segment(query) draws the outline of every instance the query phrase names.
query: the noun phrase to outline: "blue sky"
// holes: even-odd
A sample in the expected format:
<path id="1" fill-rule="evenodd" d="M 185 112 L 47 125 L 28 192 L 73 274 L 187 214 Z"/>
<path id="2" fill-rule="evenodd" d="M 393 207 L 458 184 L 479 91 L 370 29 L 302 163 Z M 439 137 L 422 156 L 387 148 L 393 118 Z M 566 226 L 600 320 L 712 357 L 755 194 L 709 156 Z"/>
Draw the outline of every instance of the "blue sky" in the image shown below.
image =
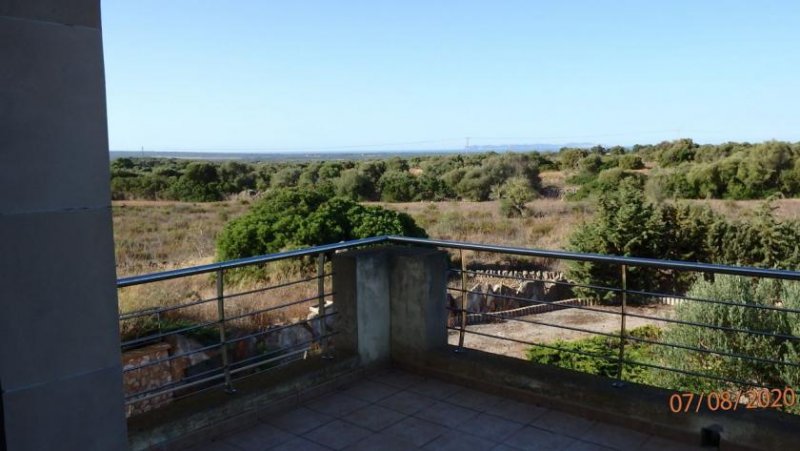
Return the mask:
<path id="1" fill-rule="evenodd" d="M 473 144 L 591 142 L 609 144 L 646 143 L 689 136 L 699 142 L 800 140 L 800 1 L 492 1 L 273 1 L 103 0 L 102 5 L 110 142 L 111 150 L 192 150 L 223 151 L 448 148 L 463 147 L 467 135 Z"/>

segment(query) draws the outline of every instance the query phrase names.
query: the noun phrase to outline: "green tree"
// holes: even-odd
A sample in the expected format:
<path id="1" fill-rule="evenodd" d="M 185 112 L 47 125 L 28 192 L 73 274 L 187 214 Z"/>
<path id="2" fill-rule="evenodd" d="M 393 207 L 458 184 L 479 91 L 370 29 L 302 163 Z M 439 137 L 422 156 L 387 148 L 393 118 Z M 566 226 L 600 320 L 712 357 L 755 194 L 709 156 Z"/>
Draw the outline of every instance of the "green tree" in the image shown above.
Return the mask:
<path id="1" fill-rule="evenodd" d="M 210 163 L 204 162 L 192 162 L 187 165 L 184 173 L 178 179 L 175 184 L 170 187 L 168 191 L 170 197 L 178 200 L 199 202 L 218 201 L 222 199 L 222 194 L 219 188 L 219 179 L 216 166 Z"/>
<path id="2" fill-rule="evenodd" d="M 374 200 L 376 188 L 371 178 L 359 170 L 354 168 L 342 171 L 340 176 L 332 182 L 337 196 L 345 197 L 354 200 Z"/>
<path id="3" fill-rule="evenodd" d="M 787 336 L 800 336 L 800 319 L 797 314 L 779 310 L 775 308 L 800 309 L 800 285 L 796 282 L 718 275 L 711 281 L 698 279 L 687 293 L 691 297 L 707 301 L 686 301 L 676 307 L 675 316 L 682 321 L 706 324 L 712 328 L 676 324 L 664 330 L 663 342 L 681 346 L 697 348 L 718 353 L 700 352 L 677 347 L 662 347 L 660 365 L 683 371 L 710 375 L 744 382 L 746 386 L 773 387 L 797 386 L 800 381 L 800 372 L 797 367 L 785 365 L 781 362 L 797 363 L 800 355 L 800 344 L 797 340 L 740 332 L 733 330 L 752 330 Z M 674 372 L 664 372 L 663 381 L 666 387 L 699 391 L 721 389 L 720 381 Z M 752 359 L 731 357 L 730 353 L 779 362 L 773 363 Z M 724 304 L 708 301 L 724 301 Z"/>
<path id="4" fill-rule="evenodd" d="M 516 217 L 525 216 L 528 212 L 526 204 L 536 197 L 536 193 L 530 186 L 529 182 L 525 179 L 521 177 L 515 177 L 508 180 L 496 190 L 492 197 L 500 201 L 500 210 L 503 215 L 507 217 Z"/>
<path id="5" fill-rule="evenodd" d="M 276 252 L 289 249 L 318 245 L 379 235 L 401 235 L 425 237 L 425 232 L 406 214 L 377 207 L 367 207 L 345 198 L 329 198 L 319 193 L 306 190 L 287 189 L 275 191 L 258 203 L 246 214 L 226 224 L 217 240 L 217 256 L 220 261 Z"/>
<path id="6" fill-rule="evenodd" d="M 407 172 L 403 172 L 395 170 L 389 170 L 382 175 L 379 181 L 380 199 L 386 202 L 408 202 L 414 200 L 417 195 L 418 189 L 418 183 L 416 178 Z"/>

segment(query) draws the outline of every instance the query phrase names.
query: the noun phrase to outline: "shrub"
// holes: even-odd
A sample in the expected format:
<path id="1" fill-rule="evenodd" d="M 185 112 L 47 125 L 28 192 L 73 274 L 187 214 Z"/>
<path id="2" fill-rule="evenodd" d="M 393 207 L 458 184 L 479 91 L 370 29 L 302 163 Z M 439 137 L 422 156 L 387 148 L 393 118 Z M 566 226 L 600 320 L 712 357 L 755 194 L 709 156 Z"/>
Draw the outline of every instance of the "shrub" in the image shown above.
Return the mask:
<path id="1" fill-rule="evenodd" d="M 527 352 L 527 356 L 530 361 L 541 364 L 551 365 L 595 375 L 612 378 L 617 377 L 619 370 L 619 353 L 620 339 L 615 337 L 597 336 L 585 339 L 573 341 L 557 340 L 549 345 L 560 349 L 537 347 L 530 348 Z M 654 349 L 653 345 L 641 341 L 626 339 L 624 359 L 641 363 L 653 361 Z M 623 368 L 623 379 L 639 383 L 652 383 L 653 378 L 650 370 L 643 366 L 625 364 Z M 644 326 L 627 331 L 629 335 L 635 338 L 651 340 L 657 340 L 663 332 L 655 326 Z"/>
<path id="2" fill-rule="evenodd" d="M 418 226 L 409 215 L 376 207 L 366 207 L 346 198 L 330 198 L 315 192 L 287 189 L 271 192 L 265 199 L 254 205 L 248 213 L 228 223 L 221 232 L 217 240 L 217 254 L 219 261 L 277 252 L 284 250 L 388 234 L 426 237 L 425 231 Z"/>
<path id="3" fill-rule="evenodd" d="M 683 321 L 700 323 L 723 328 L 762 331 L 778 334 L 800 336 L 800 318 L 797 314 L 776 310 L 745 307 L 744 304 L 795 309 L 800 308 L 800 285 L 796 282 L 763 279 L 756 281 L 750 278 L 722 275 L 717 275 L 713 281 L 697 280 L 688 292 L 689 296 L 701 299 L 723 301 L 743 306 L 694 301 L 680 304 L 676 307 L 675 317 Z M 797 367 L 670 347 L 661 349 L 660 356 L 664 366 L 688 372 L 694 372 L 743 382 L 750 386 L 762 387 L 767 386 L 779 387 L 796 386 L 800 381 L 800 372 Z M 781 362 L 799 362 L 800 344 L 795 340 L 723 330 L 677 324 L 665 330 L 663 341 L 669 343 L 725 353 L 743 355 Z M 722 383 L 714 380 L 679 373 L 665 372 L 664 382 L 668 387 L 699 391 L 718 389 Z"/>
<path id="4" fill-rule="evenodd" d="M 519 177 L 515 177 L 508 180 L 493 193 L 492 197 L 500 200 L 500 213 L 507 217 L 519 217 L 524 216 L 527 212 L 526 203 L 532 200 L 536 197 L 536 193 L 530 186 L 526 179 Z"/>
<path id="5" fill-rule="evenodd" d="M 620 155 L 618 159 L 618 167 L 622 169 L 633 170 L 642 169 L 645 167 L 644 163 L 642 159 L 639 155 L 627 154 L 625 155 Z"/>
<path id="6" fill-rule="evenodd" d="M 710 211 L 686 206 L 678 208 L 668 205 L 655 206 L 646 202 L 640 187 L 633 179 L 625 179 L 621 182 L 619 190 L 603 193 L 598 200 L 598 209 L 593 220 L 578 227 L 569 238 L 569 248 L 581 252 L 668 259 L 708 261 L 711 252 L 706 242 L 710 223 L 716 218 Z M 628 288 L 639 290 L 671 292 L 679 290 L 689 282 L 691 275 L 661 271 L 643 267 L 629 267 L 628 272 Z M 581 284 L 611 287 L 618 287 L 620 283 L 620 269 L 618 265 L 595 264 L 583 262 L 576 262 L 569 265 L 569 278 Z M 579 294 L 611 301 L 616 299 L 616 293 L 603 290 L 578 289 Z"/>
<path id="7" fill-rule="evenodd" d="M 380 196 L 382 201 L 389 202 L 407 202 L 413 200 L 417 196 L 418 186 L 416 178 L 407 172 L 403 172 L 395 170 L 389 170 L 382 175 L 379 181 Z"/>

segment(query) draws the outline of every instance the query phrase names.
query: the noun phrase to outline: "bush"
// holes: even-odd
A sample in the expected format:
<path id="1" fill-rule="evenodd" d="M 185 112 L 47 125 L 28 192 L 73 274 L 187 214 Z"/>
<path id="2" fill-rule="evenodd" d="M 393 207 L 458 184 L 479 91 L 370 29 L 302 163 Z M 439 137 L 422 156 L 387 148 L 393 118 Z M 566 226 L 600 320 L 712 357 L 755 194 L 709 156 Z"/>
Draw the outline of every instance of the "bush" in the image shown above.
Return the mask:
<path id="1" fill-rule="evenodd" d="M 417 196 L 418 186 L 416 178 L 407 172 L 403 172 L 395 170 L 389 170 L 382 175 L 379 181 L 380 197 L 382 201 L 389 202 L 408 202 L 413 200 Z"/>
<path id="2" fill-rule="evenodd" d="M 526 203 L 532 200 L 536 197 L 536 193 L 530 186 L 527 180 L 520 177 L 516 177 L 508 180 L 493 193 L 492 197 L 500 200 L 500 213 L 507 217 L 518 217 L 525 216 L 527 212 Z"/>
<path id="3" fill-rule="evenodd" d="M 800 371 L 794 367 L 672 347 L 663 349 L 660 357 L 664 366 L 688 372 L 695 372 L 744 382 L 747 386 L 764 387 L 797 386 L 800 381 Z M 677 324 L 665 330 L 663 342 L 694 347 L 724 353 L 737 354 L 782 362 L 799 362 L 800 344 L 795 340 Z M 798 314 L 774 310 L 705 302 L 692 301 L 676 306 L 676 317 L 683 321 L 700 323 L 726 328 L 762 331 L 778 334 L 800 336 L 800 318 Z M 690 289 L 688 295 L 695 298 L 753 305 L 794 309 L 800 308 L 800 285 L 796 282 L 762 279 L 755 281 L 751 278 L 717 275 L 713 281 L 698 280 Z M 719 389 L 722 382 L 679 373 L 665 372 L 664 383 L 671 388 L 700 391 Z"/>
<path id="4" fill-rule="evenodd" d="M 595 375 L 611 378 L 616 378 L 619 371 L 619 353 L 620 339 L 615 337 L 598 336 L 574 341 L 557 340 L 549 345 L 560 349 L 536 347 L 530 348 L 527 352 L 528 359 L 536 363 L 556 366 Z M 629 361 L 642 362 L 649 362 L 653 360 L 654 346 L 641 341 L 626 339 L 624 358 Z M 652 383 L 652 373 L 647 367 L 636 365 L 624 365 L 622 375 L 624 380 L 640 383 Z M 641 339 L 656 340 L 661 336 L 661 330 L 654 326 L 645 326 L 627 331 L 630 336 Z"/>
<path id="5" fill-rule="evenodd" d="M 712 253 L 706 240 L 712 223 L 717 218 L 708 210 L 686 206 L 678 207 L 667 205 L 655 206 L 646 202 L 640 187 L 635 180 L 625 179 L 621 182 L 619 190 L 603 193 L 598 200 L 598 209 L 593 220 L 578 227 L 569 238 L 569 249 L 581 252 L 666 259 L 708 261 Z M 691 281 L 691 274 L 679 274 L 642 267 L 629 267 L 628 272 L 628 287 L 637 290 L 669 292 L 678 291 Z M 611 287 L 619 287 L 621 278 L 619 266 L 581 262 L 576 262 L 568 266 L 569 278 L 581 284 Z M 579 294 L 613 302 L 617 297 L 616 293 L 604 290 L 576 289 Z"/>
<path id="6" fill-rule="evenodd" d="M 628 154 L 619 156 L 618 160 L 618 167 L 622 169 L 633 170 L 643 169 L 645 167 L 644 163 L 642 159 L 639 155 Z"/>
<path id="7" fill-rule="evenodd" d="M 418 226 L 409 215 L 377 207 L 366 207 L 346 198 L 330 198 L 315 192 L 286 189 L 272 192 L 263 200 L 258 203 L 246 214 L 228 223 L 221 232 L 217 240 L 217 254 L 219 261 L 277 252 L 289 249 L 313 246 L 380 235 L 400 235 L 426 237 L 425 231 Z"/>

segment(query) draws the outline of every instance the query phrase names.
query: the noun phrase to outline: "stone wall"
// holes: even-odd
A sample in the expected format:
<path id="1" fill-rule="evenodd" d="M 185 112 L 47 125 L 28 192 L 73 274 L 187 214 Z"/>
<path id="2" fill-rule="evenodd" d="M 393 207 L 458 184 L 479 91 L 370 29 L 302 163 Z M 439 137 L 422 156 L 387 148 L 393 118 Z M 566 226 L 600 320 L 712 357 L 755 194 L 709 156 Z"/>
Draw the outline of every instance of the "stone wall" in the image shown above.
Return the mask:
<path id="1" fill-rule="evenodd" d="M 173 368 L 171 361 L 167 361 L 149 365 L 139 369 L 131 370 L 130 369 L 168 358 L 171 347 L 168 343 L 160 343 L 122 353 L 124 394 L 128 396 L 168 385 L 181 378 L 182 368 Z M 168 404 L 172 401 L 172 391 L 147 399 L 126 405 L 126 416 L 129 417 L 161 407 Z"/>

